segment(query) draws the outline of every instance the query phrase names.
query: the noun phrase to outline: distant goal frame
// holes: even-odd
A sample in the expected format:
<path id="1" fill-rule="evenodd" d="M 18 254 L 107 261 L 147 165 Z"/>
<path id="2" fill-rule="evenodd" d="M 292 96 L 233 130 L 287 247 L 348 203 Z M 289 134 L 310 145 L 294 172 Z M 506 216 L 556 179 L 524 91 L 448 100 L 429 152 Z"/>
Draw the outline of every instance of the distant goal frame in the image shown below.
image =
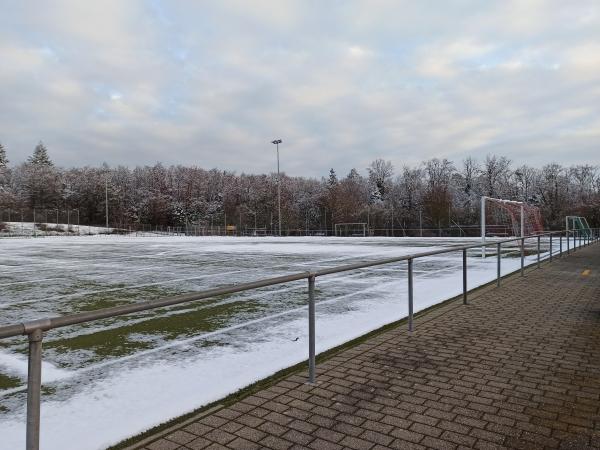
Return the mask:
<path id="1" fill-rule="evenodd" d="M 591 235 L 591 227 L 590 227 L 586 217 L 582 216 L 569 215 L 565 217 L 565 230 L 568 234 L 571 231 L 582 231 L 587 236 Z M 580 227 L 575 226 L 579 222 Z M 572 227 L 568 226 L 572 223 Z"/>
<path id="2" fill-rule="evenodd" d="M 367 237 L 367 223 L 363 222 L 351 222 L 349 223 L 338 223 L 334 224 L 334 235 L 337 237 Z M 362 231 L 358 234 L 354 232 L 350 234 L 342 234 L 338 231 L 343 227 L 347 229 L 349 227 L 362 227 Z"/>

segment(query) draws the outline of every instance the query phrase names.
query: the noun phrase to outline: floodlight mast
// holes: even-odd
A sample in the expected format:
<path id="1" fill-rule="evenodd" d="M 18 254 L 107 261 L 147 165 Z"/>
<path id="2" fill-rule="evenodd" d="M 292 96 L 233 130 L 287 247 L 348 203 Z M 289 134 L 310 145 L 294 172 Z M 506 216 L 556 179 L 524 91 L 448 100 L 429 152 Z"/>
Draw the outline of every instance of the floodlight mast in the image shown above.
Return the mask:
<path id="1" fill-rule="evenodd" d="M 278 146 L 283 141 L 280 139 L 276 139 L 270 142 L 276 145 L 277 149 L 277 178 L 278 200 L 278 227 L 279 235 L 281 238 L 282 234 L 281 210 L 281 202 L 280 175 L 279 152 Z"/>

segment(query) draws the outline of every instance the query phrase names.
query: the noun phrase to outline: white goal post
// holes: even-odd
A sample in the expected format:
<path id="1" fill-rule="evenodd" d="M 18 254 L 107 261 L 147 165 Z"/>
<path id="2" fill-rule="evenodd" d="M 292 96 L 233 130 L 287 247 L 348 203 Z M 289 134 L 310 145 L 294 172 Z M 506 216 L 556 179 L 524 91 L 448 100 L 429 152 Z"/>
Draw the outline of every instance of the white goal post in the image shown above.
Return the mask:
<path id="1" fill-rule="evenodd" d="M 508 200 L 482 196 L 481 201 L 481 214 L 480 218 L 481 228 L 482 250 L 482 256 L 485 257 L 485 249 L 486 237 L 489 230 L 496 236 L 500 235 L 505 236 L 518 236 L 523 237 L 543 232 L 543 224 L 541 214 L 539 208 L 525 202 Z M 493 205 L 495 209 L 485 210 Z M 492 222 L 488 224 L 488 216 Z"/>
<path id="2" fill-rule="evenodd" d="M 486 249 L 485 245 L 486 241 L 486 201 L 492 201 L 498 203 L 513 204 L 511 205 L 519 206 L 520 210 L 520 235 L 524 237 L 525 231 L 525 225 L 524 204 L 523 202 L 492 198 L 493 197 L 481 196 L 481 214 L 480 219 L 481 229 L 482 251 L 482 257 L 485 257 L 486 253 Z"/>
<path id="3" fill-rule="evenodd" d="M 367 223 L 336 223 L 334 226 L 335 236 L 358 236 L 365 237 L 366 235 Z"/>

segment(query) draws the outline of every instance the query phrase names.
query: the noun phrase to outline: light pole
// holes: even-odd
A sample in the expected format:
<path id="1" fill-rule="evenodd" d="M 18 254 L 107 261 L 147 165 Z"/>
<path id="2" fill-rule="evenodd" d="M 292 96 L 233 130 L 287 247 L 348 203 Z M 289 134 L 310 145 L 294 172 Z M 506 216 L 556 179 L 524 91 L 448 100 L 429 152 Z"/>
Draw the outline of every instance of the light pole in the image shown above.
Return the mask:
<path id="1" fill-rule="evenodd" d="M 105 211 L 106 229 L 108 230 L 109 225 L 108 208 L 109 210 L 108 203 L 108 174 L 105 178 Z"/>
<path id="2" fill-rule="evenodd" d="M 80 212 L 78 208 L 77 209 L 73 209 L 73 211 L 77 211 L 77 234 L 80 235 Z"/>
<path id="3" fill-rule="evenodd" d="M 277 176 L 278 198 L 278 221 L 279 235 L 281 238 L 282 234 L 281 209 L 281 199 L 280 192 L 281 194 L 280 183 L 280 178 L 279 155 L 278 145 L 283 142 L 281 139 L 276 139 L 270 142 L 276 145 L 277 149 Z"/>

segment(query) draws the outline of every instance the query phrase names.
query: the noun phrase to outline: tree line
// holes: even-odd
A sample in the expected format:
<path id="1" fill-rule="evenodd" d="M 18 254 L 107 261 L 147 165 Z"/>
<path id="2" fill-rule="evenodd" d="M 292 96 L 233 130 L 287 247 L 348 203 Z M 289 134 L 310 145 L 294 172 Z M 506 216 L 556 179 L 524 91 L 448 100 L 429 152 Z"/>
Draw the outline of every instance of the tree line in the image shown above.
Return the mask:
<path id="1" fill-rule="evenodd" d="M 376 158 L 362 174 L 356 169 L 339 176 L 333 168 L 322 179 L 281 175 L 281 201 L 283 230 L 332 230 L 335 223 L 366 222 L 371 230 L 395 229 L 395 235 L 420 228 L 443 229 L 476 227 L 479 223 L 479 203 L 481 195 L 528 202 L 540 208 L 546 229 L 563 227 L 565 215 L 585 215 L 592 226 L 600 226 L 600 173 L 594 165 L 576 165 L 567 167 L 557 163 L 549 163 L 540 168 L 516 164 L 504 156 L 489 155 L 480 161 L 469 157 L 459 163 L 435 157 L 416 166 L 396 168 L 388 161 Z M 172 226 L 216 226 L 231 225 L 243 230 L 261 228 L 271 231 L 277 229 L 277 174 L 237 174 L 231 171 L 178 165 L 166 167 L 162 165 L 128 167 L 116 166 L 59 168 L 53 163 L 45 146 L 41 141 L 25 163 L 10 166 L 5 148 L 0 144 L 0 221 L 6 221 L 8 212 L 54 211 L 77 210 L 81 224 L 104 225 L 107 198 L 111 226 L 125 227 L 140 224 Z"/>

